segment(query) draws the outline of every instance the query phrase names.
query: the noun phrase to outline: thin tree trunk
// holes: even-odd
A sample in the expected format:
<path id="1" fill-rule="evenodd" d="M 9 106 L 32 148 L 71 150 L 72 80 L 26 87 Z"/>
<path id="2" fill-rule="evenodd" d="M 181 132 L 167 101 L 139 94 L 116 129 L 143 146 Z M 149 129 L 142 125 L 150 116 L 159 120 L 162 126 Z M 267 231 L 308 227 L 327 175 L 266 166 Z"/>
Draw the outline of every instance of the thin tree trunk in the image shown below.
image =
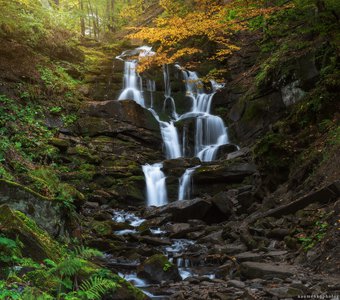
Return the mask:
<path id="1" fill-rule="evenodd" d="M 80 21 L 81 35 L 84 36 L 85 36 L 85 24 L 84 13 L 84 9 L 83 0 L 79 0 L 79 7 L 81 12 Z"/>
<path id="2" fill-rule="evenodd" d="M 97 19 L 96 21 L 97 16 L 95 14 L 90 0 L 88 1 L 89 5 L 90 14 L 92 18 L 92 23 L 94 36 L 97 40 L 98 37 Z"/>

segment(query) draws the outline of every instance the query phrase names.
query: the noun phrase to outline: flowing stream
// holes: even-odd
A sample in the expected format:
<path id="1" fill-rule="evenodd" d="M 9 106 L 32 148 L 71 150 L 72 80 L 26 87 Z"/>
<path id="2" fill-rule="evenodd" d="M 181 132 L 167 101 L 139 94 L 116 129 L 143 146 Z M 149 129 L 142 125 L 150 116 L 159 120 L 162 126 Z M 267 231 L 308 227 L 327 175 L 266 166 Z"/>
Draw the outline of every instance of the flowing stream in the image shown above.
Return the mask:
<path id="1" fill-rule="evenodd" d="M 192 102 L 190 110 L 180 115 L 176 111 L 176 99 L 172 96 L 169 69 L 168 65 L 163 65 L 164 92 L 163 113 L 167 113 L 170 120 L 166 121 L 161 120 L 159 114 L 154 108 L 154 93 L 156 89 L 155 81 L 148 79 L 144 82 L 151 97 L 145 102 L 143 88 L 143 79 L 138 73 L 136 69 L 138 65 L 138 57 L 150 56 L 154 55 L 150 47 L 143 46 L 133 50 L 124 51 L 117 59 L 123 60 L 125 64 L 124 73 L 124 88 L 119 97 L 119 100 L 131 99 L 146 108 L 150 110 L 159 124 L 164 147 L 164 150 L 166 159 L 173 159 L 187 156 L 191 152 L 203 162 L 208 162 L 216 159 L 217 152 L 220 146 L 229 143 L 227 130 L 222 119 L 215 115 L 211 114 L 211 108 L 213 97 L 217 88 L 221 88 L 214 82 L 212 82 L 212 93 L 205 93 L 203 85 L 196 72 L 186 70 L 178 65 L 174 65 L 181 71 L 186 90 L 185 95 Z M 168 203 L 166 183 L 166 177 L 162 170 L 164 164 L 160 163 L 151 164 L 147 164 L 142 167 L 145 176 L 147 195 L 147 206 L 161 206 Z M 192 188 L 192 176 L 198 166 L 187 169 L 179 180 L 178 195 L 178 200 L 190 199 Z M 178 122 L 188 121 L 194 119 L 195 127 L 195 132 L 193 133 L 183 130 L 181 137 L 175 124 Z M 194 137 L 194 145 L 192 151 L 186 151 L 186 147 L 192 134 Z"/>

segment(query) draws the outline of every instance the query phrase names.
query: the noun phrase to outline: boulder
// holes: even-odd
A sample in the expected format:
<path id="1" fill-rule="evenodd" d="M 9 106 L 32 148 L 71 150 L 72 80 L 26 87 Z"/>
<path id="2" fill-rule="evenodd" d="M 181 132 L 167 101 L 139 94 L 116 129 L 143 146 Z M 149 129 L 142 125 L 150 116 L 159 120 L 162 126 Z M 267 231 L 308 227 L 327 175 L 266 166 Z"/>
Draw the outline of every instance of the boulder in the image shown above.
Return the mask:
<path id="1" fill-rule="evenodd" d="M 231 181 L 232 182 L 241 182 L 244 178 L 253 174 L 256 172 L 256 166 L 252 164 L 248 163 L 237 163 L 233 164 L 216 164 L 204 165 L 196 169 L 195 173 L 193 175 L 194 182 L 198 183 L 221 182 Z"/>
<path id="2" fill-rule="evenodd" d="M 152 256 L 146 260 L 138 267 L 137 272 L 138 276 L 147 280 L 153 283 L 160 283 L 163 281 L 180 281 L 181 277 L 178 270 L 176 266 L 170 263 L 164 255 L 160 254 L 157 254 Z"/>
<path id="3" fill-rule="evenodd" d="M 236 151 L 232 152 L 227 155 L 227 160 L 230 160 L 238 158 L 247 156 L 250 152 L 250 149 L 247 147 L 243 147 L 245 148 L 242 148 Z"/>
<path id="4" fill-rule="evenodd" d="M 68 218 L 65 212 L 62 202 L 53 199 L 47 198 L 33 191 L 28 188 L 14 182 L 0 179 L 0 204 L 6 204 L 11 208 L 22 212 L 31 218 L 42 228 L 48 232 L 51 236 L 66 235 L 66 227 L 65 222 Z"/>
<path id="5" fill-rule="evenodd" d="M 253 262 L 243 262 L 240 266 L 241 275 L 246 278 L 251 279 L 259 278 L 266 279 L 270 279 L 274 277 L 284 279 L 292 276 L 296 273 L 296 269 L 290 265 L 276 264 L 267 263 Z"/>
<path id="6" fill-rule="evenodd" d="M 159 132 L 159 125 L 157 121 L 154 117 L 151 112 L 141 106 L 132 100 L 126 100 L 122 101 L 114 100 L 109 100 L 100 102 L 96 101 L 88 102 L 80 109 L 80 114 L 85 116 L 90 117 L 102 119 L 112 119 L 116 121 L 133 125 L 133 126 L 148 129 L 152 131 Z"/>
<path id="7" fill-rule="evenodd" d="M 23 245 L 21 252 L 24 257 L 31 257 L 34 261 L 41 262 L 47 258 L 51 259 L 55 261 L 61 256 L 61 250 L 56 242 L 49 236 L 47 232 L 38 227 L 36 223 L 22 212 L 11 209 L 8 205 L 0 205 L 0 223 L 1 231 L 7 236 L 15 240 L 18 239 Z"/>
<path id="8" fill-rule="evenodd" d="M 305 292 L 301 290 L 293 287 L 285 286 L 284 287 L 270 288 L 264 290 L 272 296 L 280 299 L 284 298 L 285 299 L 289 298 L 290 299 L 300 296 L 303 297 L 304 293 Z"/>
<path id="9" fill-rule="evenodd" d="M 165 227 L 166 231 L 170 233 L 170 237 L 175 238 L 185 238 L 187 234 L 188 233 L 194 230 L 196 230 L 196 228 L 191 227 L 190 224 L 186 223 L 177 223 L 173 224 L 167 224 Z"/>
<path id="10" fill-rule="evenodd" d="M 179 158 L 167 160 L 164 161 L 162 170 L 166 173 L 164 174 L 180 177 L 184 173 L 186 169 L 200 165 L 201 163 L 200 159 L 196 157 L 193 157 L 189 158 Z"/>
<path id="11" fill-rule="evenodd" d="M 217 194 L 211 199 L 212 202 L 224 215 L 229 216 L 233 213 L 234 208 L 233 206 L 234 204 L 230 198 L 227 192 L 221 192 Z"/>
<path id="12" fill-rule="evenodd" d="M 140 236 L 142 237 L 137 237 L 139 241 L 140 242 L 145 243 L 149 245 L 158 246 L 168 246 L 172 245 L 172 241 L 171 243 L 170 239 L 158 238 L 158 237 Z"/>
<path id="13" fill-rule="evenodd" d="M 110 292 L 106 294 L 102 297 L 102 299 L 107 300 L 144 300 L 151 299 L 139 289 L 129 282 L 122 278 L 119 279 L 119 284 L 114 292 Z"/>
<path id="14" fill-rule="evenodd" d="M 150 209 L 147 213 L 149 218 L 155 217 L 158 215 L 170 214 L 170 217 L 173 222 L 186 222 L 191 219 L 197 219 L 202 220 L 208 223 L 217 223 L 226 220 L 227 216 L 222 213 L 210 200 L 197 198 L 192 200 L 185 200 L 173 202 L 167 205 L 160 208 L 156 208 Z"/>
<path id="15" fill-rule="evenodd" d="M 253 252 L 243 252 L 235 255 L 236 258 L 238 262 L 246 262 L 244 261 L 251 262 L 260 262 L 264 260 L 264 255 L 259 253 Z"/>
<path id="16" fill-rule="evenodd" d="M 237 146 L 233 144 L 225 144 L 227 145 L 223 145 L 218 148 L 216 156 L 216 159 L 225 158 L 227 157 L 229 153 L 232 153 L 238 150 Z"/>

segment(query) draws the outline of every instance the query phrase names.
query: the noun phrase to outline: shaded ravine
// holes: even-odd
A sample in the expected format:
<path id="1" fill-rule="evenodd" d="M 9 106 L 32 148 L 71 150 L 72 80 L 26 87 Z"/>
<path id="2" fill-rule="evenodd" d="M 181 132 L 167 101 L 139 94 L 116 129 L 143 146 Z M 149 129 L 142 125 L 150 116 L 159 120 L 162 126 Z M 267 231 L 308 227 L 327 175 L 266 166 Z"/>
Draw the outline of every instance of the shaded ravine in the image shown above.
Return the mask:
<path id="1" fill-rule="evenodd" d="M 143 56 L 153 55 L 151 48 L 145 46 L 132 50 L 124 52 L 116 58 L 124 60 L 124 87 L 120 95 L 119 100 L 131 99 L 151 112 L 159 124 L 166 159 L 195 156 L 204 162 L 209 162 L 215 159 L 219 147 L 229 142 L 227 131 L 223 121 L 220 117 L 211 114 L 211 104 L 218 85 L 212 81 L 212 93 L 204 93 L 203 85 L 198 77 L 197 73 L 183 69 L 179 65 L 175 65 L 181 72 L 185 86 L 185 96 L 191 100 L 191 110 L 179 115 L 176 110 L 176 101 L 171 94 L 170 74 L 168 65 L 163 65 L 164 93 L 164 99 L 162 115 L 170 107 L 167 111 L 169 120 L 163 121 L 154 107 L 153 93 L 156 89 L 155 82 L 149 79 L 145 81 L 151 99 L 145 99 L 143 91 L 143 79 L 137 72 L 138 59 L 134 58 L 136 55 Z M 157 247 L 159 251 L 166 255 L 170 262 L 177 266 L 182 279 L 195 276 L 204 276 L 211 279 L 215 277 L 213 272 L 214 266 L 208 267 L 200 262 L 194 263 L 191 259 L 188 250 L 195 242 L 189 239 L 167 239 L 169 245 Z M 163 166 L 162 162 L 142 166 L 146 183 L 146 205 L 159 207 L 167 204 L 168 200 L 165 174 L 162 170 Z M 182 176 L 178 178 L 178 200 L 186 200 L 191 198 L 191 192 L 193 187 L 192 176 L 195 171 L 200 165 L 196 165 L 185 170 Z M 128 223 L 133 228 L 116 231 L 115 235 L 134 235 L 138 233 L 136 229 L 144 220 L 139 218 L 139 222 L 135 223 L 135 216 L 126 212 L 121 212 L 114 216 L 114 222 Z M 126 269 L 119 274 L 137 287 L 142 288 L 149 297 L 156 299 L 148 290 L 150 286 L 147 281 L 137 277 L 136 273 Z M 176 122 L 182 122 L 188 120 L 194 120 L 195 126 L 195 132 L 183 131 L 181 137 L 176 127 Z M 150 228 L 150 234 L 161 239 L 170 233 L 159 228 Z M 188 152 L 189 138 L 194 137 L 194 144 Z"/>

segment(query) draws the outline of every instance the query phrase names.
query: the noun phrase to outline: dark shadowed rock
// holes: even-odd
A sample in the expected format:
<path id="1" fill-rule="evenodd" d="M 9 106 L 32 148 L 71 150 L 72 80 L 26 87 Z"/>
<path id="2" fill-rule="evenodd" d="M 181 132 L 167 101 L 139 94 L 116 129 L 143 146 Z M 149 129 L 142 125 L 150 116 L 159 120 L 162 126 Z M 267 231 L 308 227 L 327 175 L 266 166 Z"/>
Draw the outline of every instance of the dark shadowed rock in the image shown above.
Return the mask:
<path id="1" fill-rule="evenodd" d="M 300 296 L 304 294 L 305 293 L 301 290 L 293 287 L 286 286 L 284 287 L 270 288 L 266 289 L 266 292 L 270 294 L 271 296 L 276 297 L 280 299 L 284 299 L 289 298 L 289 299 L 294 298 L 300 295 Z"/>
<path id="2" fill-rule="evenodd" d="M 240 163 L 238 164 L 232 164 L 228 165 L 218 164 L 205 165 L 200 167 L 196 169 L 196 171 L 193 175 L 194 182 L 198 183 L 202 182 L 203 183 L 212 182 L 210 181 L 217 182 L 235 181 L 237 182 L 242 181 L 244 178 L 253 174 L 256 172 L 256 166 L 252 164 L 246 163 Z"/>
<path id="3" fill-rule="evenodd" d="M 193 158 L 179 158 L 167 160 L 166 159 L 163 163 L 163 170 L 167 175 L 180 176 L 184 173 L 187 168 L 194 167 L 200 165 L 201 163 L 200 159 L 196 157 L 191 157 Z"/>
<path id="4" fill-rule="evenodd" d="M 189 223 L 176 223 L 174 224 L 167 224 L 165 227 L 165 229 L 169 232 L 171 237 L 176 238 L 183 238 L 185 237 L 187 233 L 191 232 L 193 230 Z"/>
<path id="5" fill-rule="evenodd" d="M 198 198 L 191 200 L 185 200 L 173 202 L 167 205 L 160 208 L 151 208 L 147 213 L 149 218 L 157 217 L 159 215 L 170 214 L 172 222 L 186 222 L 191 219 L 197 219 L 202 220 L 208 223 L 217 223 L 226 220 L 227 216 L 220 211 L 217 206 L 213 205 L 209 199 L 202 199 Z"/>
<path id="6" fill-rule="evenodd" d="M 98 102 L 94 101 L 86 103 L 84 107 L 80 110 L 80 114 L 85 116 L 104 119 L 115 119 L 113 120 L 129 123 L 135 126 L 159 132 L 159 124 L 153 116 L 151 112 L 141 106 L 132 100 L 123 100 L 125 101 L 112 100 Z"/>
<path id="7" fill-rule="evenodd" d="M 227 157 L 229 153 L 230 153 L 234 152 L 238 150 L 237 146 L 233 144 L 227 144 L 219 147 L 217 152 L 216 159 Z"/>
<path id="8" fill-rule="evenodd" d="M 250 279 L 261 278 L 266 279 L 270 279 L 275 277 L 284 279 L 292 276 L 296 273 L 296 269 L 290 265 L 282 265 L 266 263 L 252 262 L 244 262 L 240 265 L 241 269 L 241 275 L 245 277 Z"/>
<path id="9" fill-rule="evenodd" d="M 211 199 L 212 203 L 224 214 L 227 216 L 230 216 L 233 212 L 233 203 L 229 196 L 227 192 L 220 192 Z"/>
<path id="10" fill-rule="evenodd" d="M 137 272 L 138 276 L 147 280 L 154 283 L 160 283 L 163 281 L 180 281 L 181 277 L 176 266 L 170 263 L 164 255 L 160 254 L 157 254 L 152 256 L 146 260 L 138 267 Z"/>

